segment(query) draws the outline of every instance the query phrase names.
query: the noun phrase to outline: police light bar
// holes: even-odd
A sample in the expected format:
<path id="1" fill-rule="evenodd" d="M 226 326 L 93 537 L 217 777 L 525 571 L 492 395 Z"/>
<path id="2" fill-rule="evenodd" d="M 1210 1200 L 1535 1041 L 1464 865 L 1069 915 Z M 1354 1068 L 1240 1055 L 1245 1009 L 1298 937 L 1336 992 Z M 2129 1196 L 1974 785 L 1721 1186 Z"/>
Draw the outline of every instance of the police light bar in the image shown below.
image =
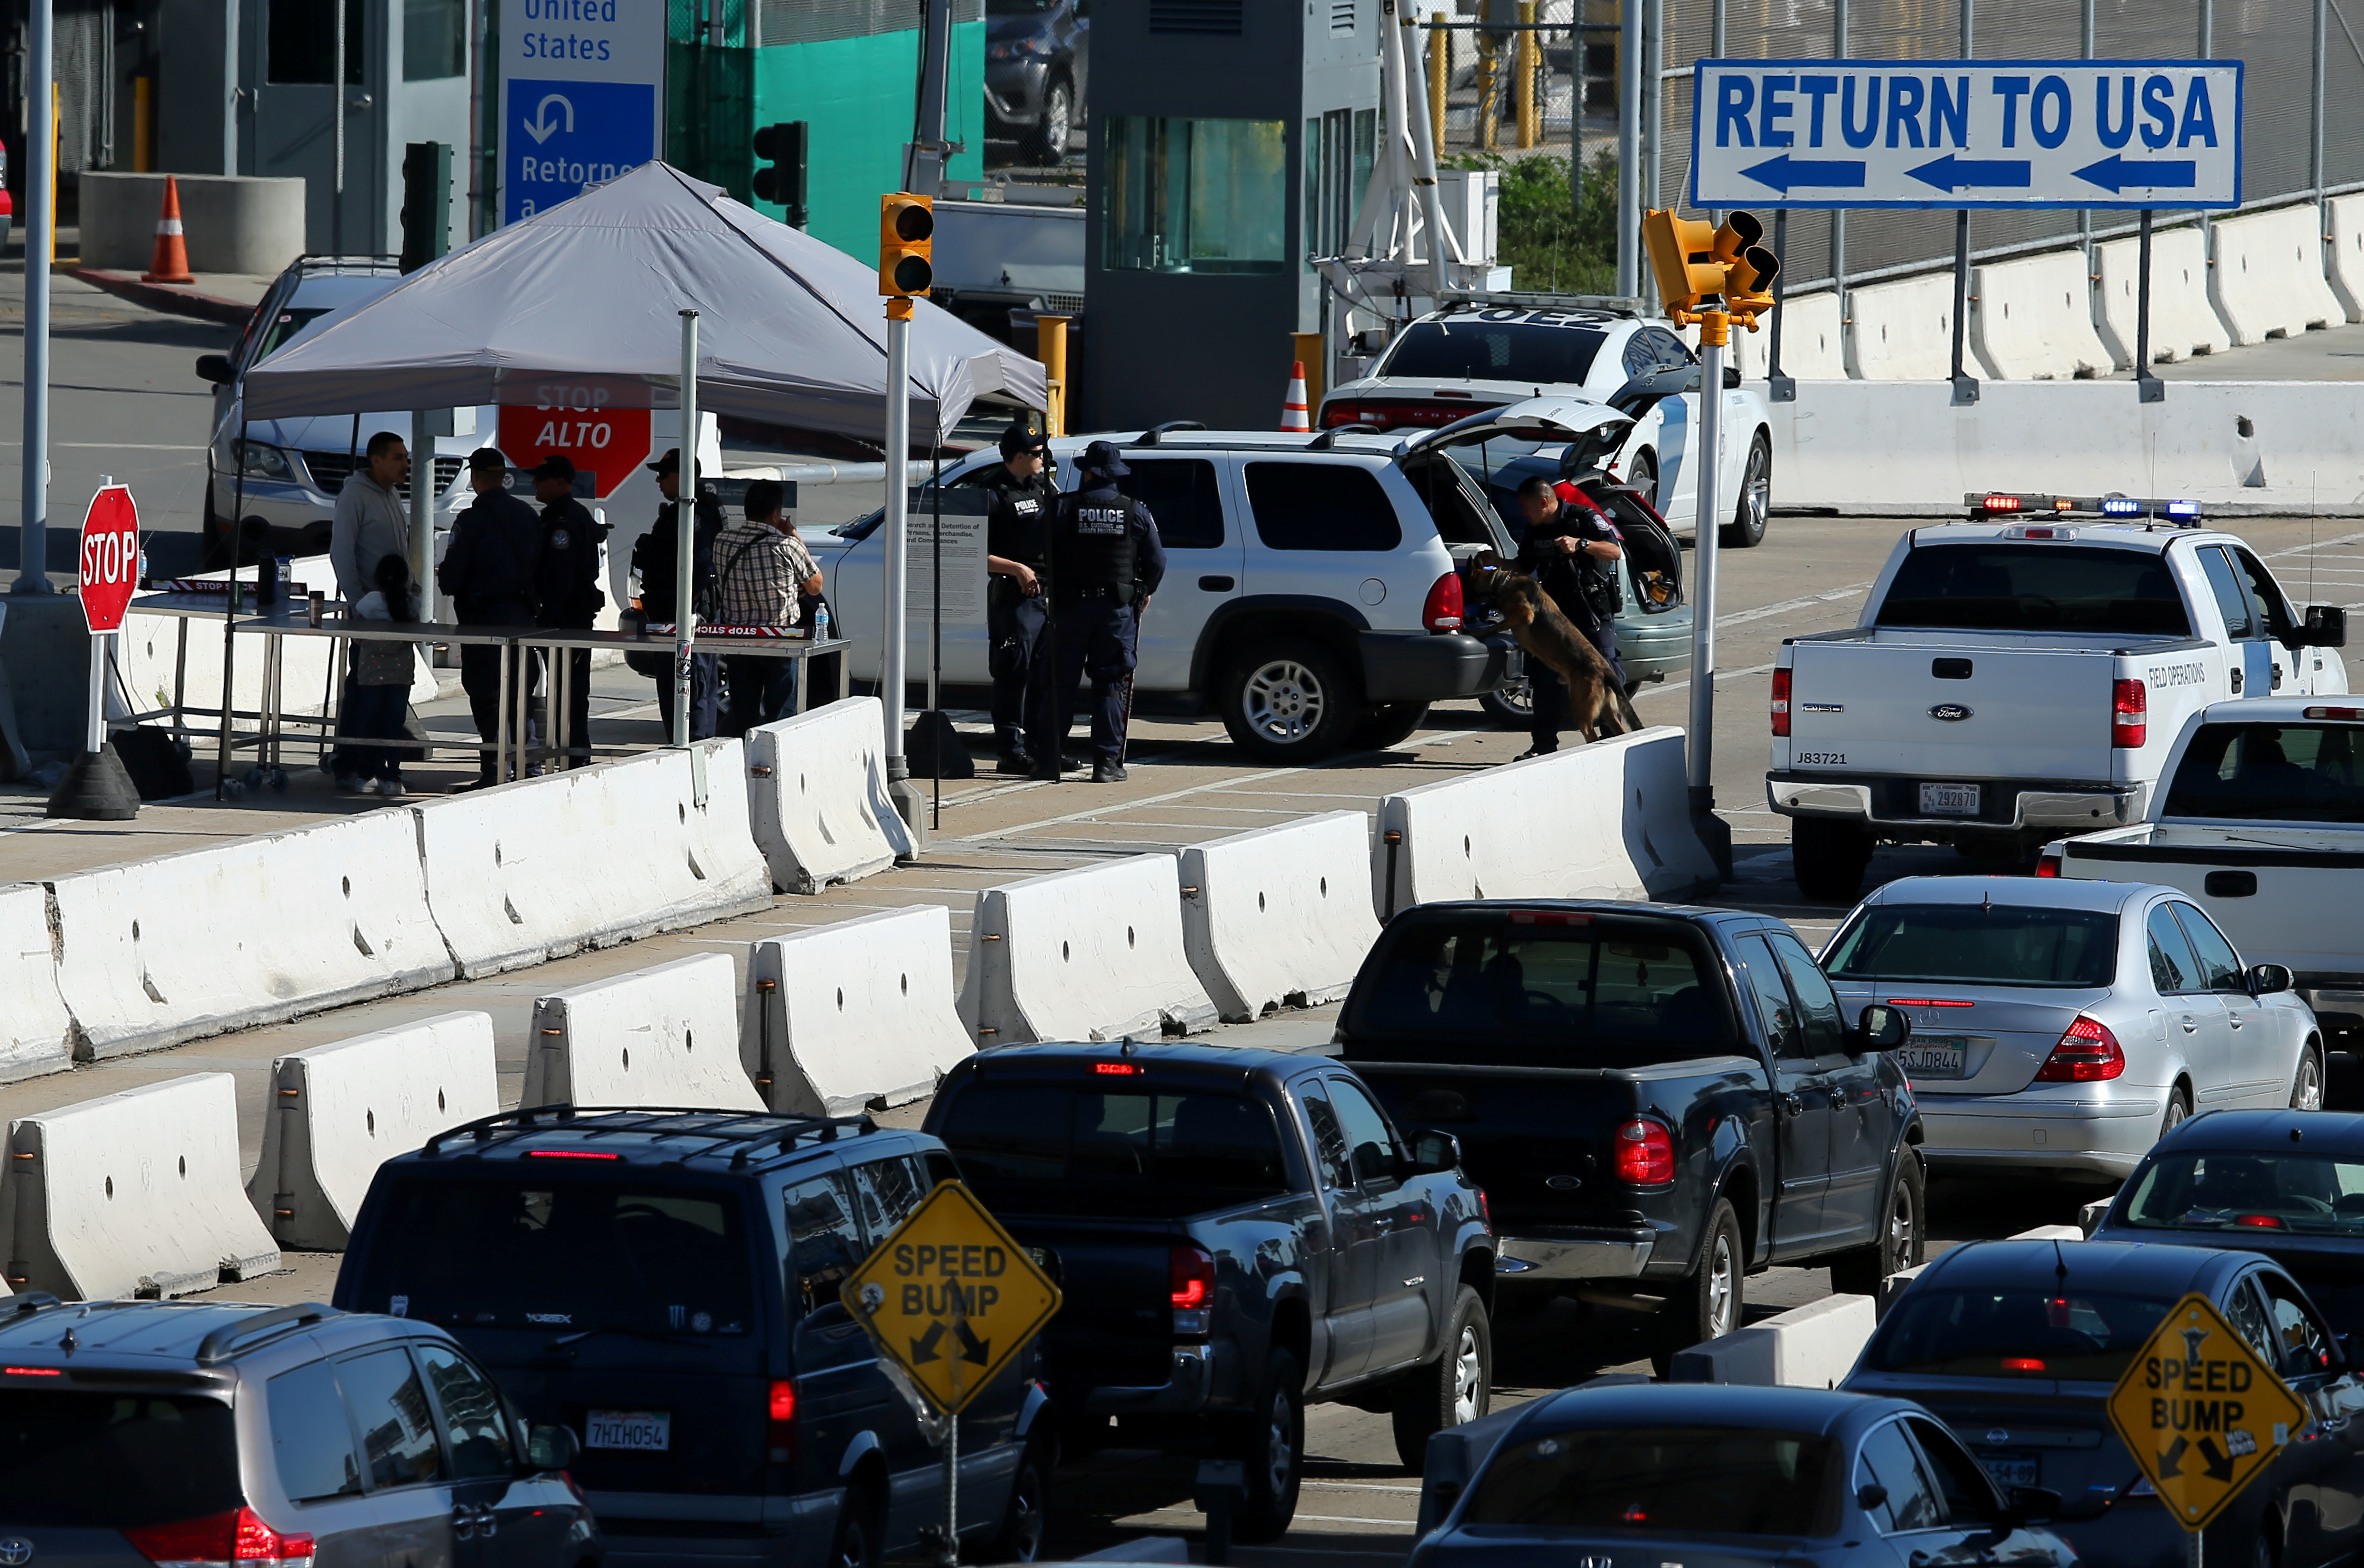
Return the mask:
<path id="1" fill-rule="evenodd" d="M 1964 498 L 1972 520 L 2034 514 L 2086 515 L 2112 518 L 2160 518 L 2189 522 L 2200 517 L 2200 505 L 2196 500 L 2144 498 L 2115 495 L 2093 497 L 2017 492 L 1970 492 Z"/>

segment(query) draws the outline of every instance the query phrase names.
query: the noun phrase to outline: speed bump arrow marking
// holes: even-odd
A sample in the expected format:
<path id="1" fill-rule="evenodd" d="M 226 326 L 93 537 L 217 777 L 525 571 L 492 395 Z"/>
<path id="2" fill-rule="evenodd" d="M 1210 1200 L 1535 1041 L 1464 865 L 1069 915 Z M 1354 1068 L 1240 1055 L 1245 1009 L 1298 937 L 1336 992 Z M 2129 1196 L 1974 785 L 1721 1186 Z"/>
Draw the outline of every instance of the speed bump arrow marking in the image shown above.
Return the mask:
<path id="1" fill-rule="evenodd" d="M 2179 1302 L 2160 1322 L 2122 1375 L 2108 1401 L 2113 1425 L 2179 1525 L 2189 1532 L 2203 1529 L 2264 1469 L 2308 1420 L 2306 1407 L 2285 1386 L 2269 1360 L 2238 1333 L 2204 1296 L 2194 1294 Z"/>
<path id="2" fill-rule="evenodd" d="M 1060 1307 L 1060 1294 L 1051 1280 L 961 1184 L 941 1183 L 843 1283 L 841 1299 L 871 1335 L 881 1354 L 897 1364 L 939 1409 L 957 1413 L 997 1377 Z"/>

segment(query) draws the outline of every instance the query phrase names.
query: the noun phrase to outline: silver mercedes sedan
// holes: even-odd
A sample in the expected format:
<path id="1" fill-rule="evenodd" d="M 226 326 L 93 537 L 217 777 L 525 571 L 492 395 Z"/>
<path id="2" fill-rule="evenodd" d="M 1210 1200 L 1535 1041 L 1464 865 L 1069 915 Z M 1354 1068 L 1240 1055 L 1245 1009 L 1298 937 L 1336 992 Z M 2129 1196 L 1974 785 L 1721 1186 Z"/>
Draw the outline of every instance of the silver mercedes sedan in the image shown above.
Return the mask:
<path id="1" fill-rule="evenodd" d="M 2022 1167 L 2124 1178 L 2159 1137 L 2195 1111 L 2231 1106 L 2321 1107 L 2325 1051 L 2316 1021 L 2281 965 L 2244 965 L 2231 942 L 2183 893 L 2159 884 L 2009 877 L 1911 877 L 1885 884 L 1849 913 L 1820 957 L 1848 1016 L 1872 1001 L 1903 1007 L 1913 1020 L 1912 1040 L 1895 1056 L 1910 1078 L 1928 1132 L 1924 1154 L 1934 1169 Z"/>

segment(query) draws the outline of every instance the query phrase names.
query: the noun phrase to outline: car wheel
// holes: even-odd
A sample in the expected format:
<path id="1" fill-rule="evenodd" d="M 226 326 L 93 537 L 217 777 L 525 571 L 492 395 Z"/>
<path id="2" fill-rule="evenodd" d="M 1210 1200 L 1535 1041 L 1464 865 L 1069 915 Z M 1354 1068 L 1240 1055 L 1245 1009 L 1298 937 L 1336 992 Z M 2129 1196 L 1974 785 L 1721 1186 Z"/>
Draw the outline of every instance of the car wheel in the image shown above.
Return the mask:
<path id="1" fill-rule="evenodd" d="M 2315 1042 L 2311 1040 L 2303 1049 L 2295 1074 L 2289 1105 L 2291 1108 L 2306 1111 L 2323 1109 L 2325 1075 L 2322 1059 Z"/>
<path id="2" fill-rule="evenodd" d="M 1363 718 L 1362 704 L 1351 686 L 1343 661 L 1326 646 L 1307 639 L 1289 639 L 1253 644 L 1229 666 L 1221 701 L 1222 720 L 1232 740 L 1258 760 L 1294 763 L 1316 761 L 1337 751 Z"/>
<path id="3" fill-rule="evenodd" d="M 1233 1451 L 1244 1463 L 1244 1494 L 1234 1520 L 1233 1538 L 1243 1542 L 1268 1541 L 1284 1534 L 1292 1521 L 1301 1483 L 1304 1440 L 1304 1410 L 1301 1374 L 1292 1355 L 1277 1348 L 1268 1354 L 1265 1379 Z"/>
<path id="4" fill-rule="evenodd" d="M 1832 1261 L 1831 1272 L 1834 1293 L 1877 1296 L 1883 1282 L 1891 1275 L 1920 1264 L 1925 1260 L 1924 1190 L 1925 1180 L 1918 1155 L 1908 1146 L 1901 1151 L 1882 1213 L 1880 1233 L 1873 1244 L 1843 1253 Z"/>
<path id="5" fill-rule="evenodd" d="M 1065 161 L 1072 138 L 1074 117 L 1073 89 L 1065 79 L 1054 79 L 1046 89 L 1041 118 L 1024 139 L 1026 155 L 1043 167 L 1057 166 Z"/>
<path id="6" fill-rule="evenodd" d="M 1350 738 L 1349 745 L 1355 750 L 1385 750 L 1402 742 L 1415 731 L 1427 714 L 1429 705 L 1422 703 L 1383 704 L 1370 709 Z"/>
<path id="7" fill-rule="evenodd" d="M 1657 1314 L 1658 1345 L 1653 1356 L 1654 1366 L 1662 1379 L 1670 1373 L 1673 1356 L 1680 1351 L 1730 1332 L 1739 1325 L 1743 1310 L 1745 1260 L 1736 1217 L 1729 1201 L 1719 1197 L 1709 1214 L 1705 1239 L 1693 1273 L 1672 1288 Z"/>
<path id="8" fill-rule="evenodd" d="M 1032 1563 L 1041 1558 L 1047 1531 L 1049 1483 L 1054 1466 L 1040 1440 L 1028 1440 L 1014 1474 L 1002 1525 L 993 1541 L 983 1550 L 982 1561 L 993 1563 L 1011 1562 Z"/>
<path id="9" fill-rule="evenodd" d="M 1794 879 L 1802 895 L 1817 902 L 1851 903 L 1857 896 L 1875 845 L 1871 833 L 1857 823 L 1834 818 L 1801 817 L 1791 818 L 1791 844 Z"/>
<path id="10" fill-rule="evenodd" d="M 1506 681 L 1496 690 L 1480 695 L 1480 707 L 1499 724 L 1507 728 L 1524 730 L 1530 728 L 1533 716 L 1531 690 L 1527 679 L 1522 675 Z"/>
<path id="11" fill-rule="evenodd" d="M 1395 1444 L 1400 1462 L 1415 1473 L 1422 1468 L 1429 1437 L 1437 1431 L 1467 1424 L 1487 1414 L 1490 1404 L 1491 1353 L 1490 1323 L 1484 1306 L 1473 1287 L 1458 1285 L 1442 1353 L 1433 1362 L 1409 1374 L 1393 1390 L 1392 1423 Z"/>
<path id="12" fill-rule="evenodd" d="M 1771 456 L 1768 438 L 1761 431 L 1754 439 L 1744 473 L 1733 520 L 1719 529 L 1719 543 L 1731 548 L 1753 548 L 1765 539 L 1768 521 Z"/>
<path id="13" fill-rule="evenodd" d="M 2191 1106 L 2186 1089 L 2180 1085 L 2171 1090 L 2163 1118 L 2159 1136 L 2163 1139 L 2169 1134 L 2191 1115 Z"/>
<path id="14" fill-rule="evenodd" d="M 868 1486 L 858 1484 L 850 1487 L 842 1505 L 828 1560 L 829 1568 L 877 1568 L 879 1554 L 878 1508 Z"/>
<path id="15" fill-rule="evenodd" d="M 1658 495 L 1658 469 L 1654 453 L 1644 450 L 1632 460 L 1626 482 L 1645 498 L 1653 507 L 1660 509 Z"/>

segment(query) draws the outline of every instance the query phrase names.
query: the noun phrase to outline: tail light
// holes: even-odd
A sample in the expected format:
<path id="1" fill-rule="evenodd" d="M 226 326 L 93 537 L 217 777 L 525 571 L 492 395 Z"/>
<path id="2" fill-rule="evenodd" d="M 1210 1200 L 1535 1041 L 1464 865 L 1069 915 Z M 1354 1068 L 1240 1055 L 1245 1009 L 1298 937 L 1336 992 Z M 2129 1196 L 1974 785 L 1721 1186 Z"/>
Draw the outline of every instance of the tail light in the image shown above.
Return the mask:
<path id="1" fill-rule="evenodd" d="M 1651 1118 L 1636 1118 L 1622 1124 L 1616 1132 L 1613 1160 L 1616 1178 L 1630 1185 L 1645 1186 L 1669 1184 L 1675 1177 L 1675 1157 L 1672 1135 L 1667 1125 Z"/>
<path id="2" fill-rule="evenodd" d="M 2035 1075 L 2035 1081 L 2055 1083 L 2103 1081 L 2118 1078 L 2125 1071 L 2125 1061 L 2120 1043 L 2107 1027 L 2093 1018 L 2080 1015 L 2067 1029 Z"/>
<path id="3" fill-rule="evenodd" d="M 796 1418 L 797 1397 L 793 1380 L 780 1379 L 770 1382 L 768 1393 L 767 1434 L 768 1460 L 773 1464 L 792 1464 L 796 1452 Z"/>
<path id="4" fill-rule="evenodd" d="M 1787 668 L 1777 668 L 1771 674 L 1770 719 L 1772 736 L 1779 738 L 1788 738 L 1791 732 L 1790 705 L 1793 671 Z"/>
<path id="5" fill-rule="evenodd" d="M 248 1507 L 241 1507 L 190 1520 L 125 1530 L 123 1534 L 134 1548 L 158 1568 L 227 1568 L 233 1564 L 310 1563 L 315 1552 L 315 1539 L 311 1534 L 276 1532 Z"/>
<path id="6" fill-rule="evenodd" d="M 2143 681 L 2128 679 L 2113 681 L 2112 742 L 2113 748 L 2136 749 L 2145 745 L 2147 738 L 2147 688 Z"/>
<path id="7" fill-rule="evenodd" d="M 1490 1205 L 1485 1189 L 1479 1188 L 1477 1195 L 1482 1220 L 1487 1230 L 1491 1234 L 1492 1229 L 1490 1218 Z"/>
<path id="8" fill-rule="evenodd" d="M 2039 858 L 2035 873 L 2038 878 L 2058 878 L 2061 874 L 2061 856 L 2046 854 Z"/>
<path id="9" fill-rule="evenodd" d="M 1465 606 L 1463 584 L 1457 573 L 1448 572 L 1438 579 L 1428 592 L 1422 612 L 1422 625 L 1432 632 L 1459 629 L 1463 626 Z"/>
<path id="10" fill-rule="evenodd" d="M 1169 1250 L 1169 1281 L 1174 1332 L 1178 1337 L 1204 1337 L 1209 1331 L 1216 1270 L 1211 1253 L 1194 1246 L 1176 1245 Z"/>

